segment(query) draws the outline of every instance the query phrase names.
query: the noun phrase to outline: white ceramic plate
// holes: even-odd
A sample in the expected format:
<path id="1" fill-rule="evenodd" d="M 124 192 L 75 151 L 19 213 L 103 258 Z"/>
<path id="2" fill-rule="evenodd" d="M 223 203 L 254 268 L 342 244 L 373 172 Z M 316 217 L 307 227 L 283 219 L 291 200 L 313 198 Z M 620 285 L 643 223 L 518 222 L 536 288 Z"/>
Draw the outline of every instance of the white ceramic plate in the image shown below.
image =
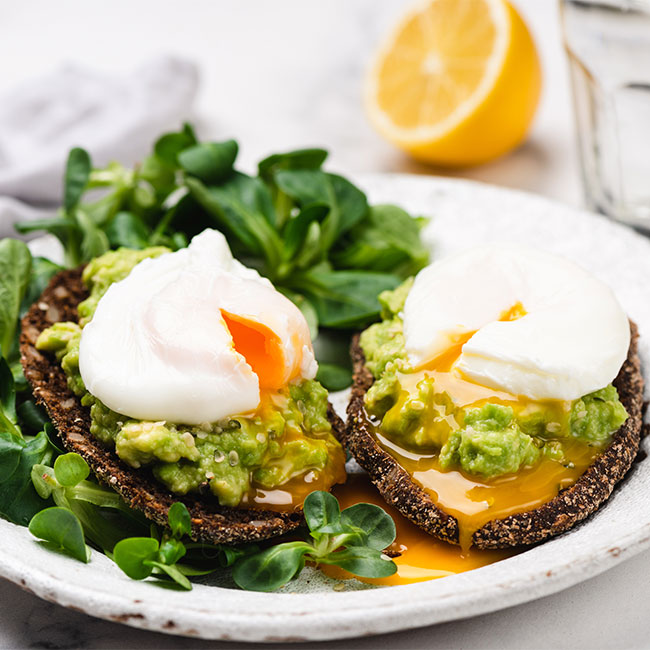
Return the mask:
<path id="1" fill-rule="evenodd" d="M 132 582 L 107 558 L 95 552 L 88 566 L 45 550 L 24 529 L 0 520 L 0 574 L 43 598 L 100 617 L 148 629 L 203 638 L 255 641 L 289 641 L 330 639 L 382 633 L 432 624 L 492 611 L 551 594 L 597 574 L 650 545 L 650 462 L 639 462 L 603 509 L 575 530 L 514 557 L 468 573 L 420 584 L 372 589 L 359 584 L 343 592 L 333 590 L 336 583 L 309 569 L 279 593 L 265 594 L 247 592 L 201 583 L 190 593 L 165 590 L 146 582 Z M 491 240 L 524 242 L 564 254 L 594 272 L 613 287 L 627 312 L 640 326 L 642 360 L 647 364 L 650 354 L 650 241 L 603 218 L 526 194 L 463 181 L 401 175 L 364 175 L 356 178 L 373 202 L 394 202 L 417 214 L 434 216 L 426 234 L 437 258 L 473 244 Z"/>

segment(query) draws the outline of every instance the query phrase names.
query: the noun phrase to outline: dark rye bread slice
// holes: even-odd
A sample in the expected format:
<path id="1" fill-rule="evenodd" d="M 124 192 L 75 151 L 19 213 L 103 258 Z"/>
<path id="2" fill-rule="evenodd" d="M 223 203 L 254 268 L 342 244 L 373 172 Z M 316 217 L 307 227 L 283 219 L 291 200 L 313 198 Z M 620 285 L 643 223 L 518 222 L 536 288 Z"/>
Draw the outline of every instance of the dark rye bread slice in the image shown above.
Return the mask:
<path id="1" fill-rule="evenodd" d="M 169 508 L 175 501 L 182 501 L 187 507 L 192 519 L 192 537 L 207 542 L 229 544 L 262 540 L 290 532 L 298 527 L 303 520 L 301 512 L 278 512 L 270 510 L 221 507 L 209 492 L 205 495 L 178 497 L 164 489 L 146 468 L 136 470 L 123 463 L 113 451 L 107 448 L 90 434 L 90 412 L 68 388 L 65 374 L 53 355 L 41 353 L 34 345 L 40 333 L 57 321 L 78 321 L 77 305 L 89 295 L 81 280 L 81 269 L 60 272 L 54 277 L 37 302 L 32 306 L 23 319 L 20 343 L 21 359 L 25 375 L 32 386 L 37 402 L 45 407 L 58 432 L 64 447 L 69 451 L 78 453 L 85 459 L 99 480 L 115 489 L 131 507 L 143 512 L 146 517 L 165 527 Z M 344 426 L 330 405 L 328 415 L 336 436 L 341 437 Z"/>
<path id="2" fill-rule="evenodd" d="M 614 382 L 621 400 L 630 417 L 615 434 L 609 445 L 573 486 L 560 491 L 556 497 L 536 509 L 493 520 L 474 532 L 472 542 L 478 548 L 491 549 L 533 544 L 566 531 L 598 509 L 609 497 L 614 487 L 628 471 L 638 452 L 642 424 L 643 392 L 644 383 L 637 351 L 638 332 L 635 324 L 631 323 L 632 336 L 627 358 Z M 348 421 L 343 441 L 356 460 L 368 473 L 385 500 L 426 532 L 448 542 L 456 544 L 460 541 L 458 521 L 438 507 L 424 489 L 417 485 L 395 459 L 378 445 L 371 432 L 372 426 L 365 414 L 364 395 L 374 380 L 366 365 L 358 334 L 352 341 L 351 352 L 354 370 L 351 400 L 348 407 Z"/>

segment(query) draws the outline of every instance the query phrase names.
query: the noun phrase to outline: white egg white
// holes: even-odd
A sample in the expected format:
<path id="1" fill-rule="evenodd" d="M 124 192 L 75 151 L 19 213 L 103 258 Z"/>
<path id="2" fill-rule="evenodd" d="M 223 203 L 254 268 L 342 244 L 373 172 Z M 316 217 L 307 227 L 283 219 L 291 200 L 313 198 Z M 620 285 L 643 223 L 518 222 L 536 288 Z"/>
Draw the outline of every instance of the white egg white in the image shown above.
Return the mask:
<path id="1" fill-rule="evenodd" d="M 607 385 L 616 377 L 626 357 L 630 340 L 630 329 L 628 319 L 610 288 L 577 265 L 561 257 L 524 246 L 503 244 L 476 247 L 433 264 L 420 271 L 408 296 L 403 313 L 406 351 L 411 364 L 417 367 L 432 361 L 465 335 L 473 334 L 463 346 L 454 371 L 479 384 L 536 400 L 552 399 L 573 400 Z M 526 314 L 515 320 L 500 320 L 501 316 L 518 303 L 523 306 Z"/>
<path id="2" fill-rule="evenodd" d="M 99 302 L 92 320 L 83 329 L 80 346 L 80 372 L 87 390 L 114 411 L 133 418 L 195 424 L 215 421 L 231 415 L 254 411 L 260 403 L 260 389 L 258 377 L 244 357 L 234 349 L 232 337 L 222 315 L 222 310 L 264 325 L 282 341 L 285 380 L 314 377 L 317 369 L 306 322 L 300 310 L 255 271 L 234 260 L 224 237 L 217 231 L 207 230 L 194 238 L 188 248 L 143 261 L 123 280 L 112 285 Z"/>

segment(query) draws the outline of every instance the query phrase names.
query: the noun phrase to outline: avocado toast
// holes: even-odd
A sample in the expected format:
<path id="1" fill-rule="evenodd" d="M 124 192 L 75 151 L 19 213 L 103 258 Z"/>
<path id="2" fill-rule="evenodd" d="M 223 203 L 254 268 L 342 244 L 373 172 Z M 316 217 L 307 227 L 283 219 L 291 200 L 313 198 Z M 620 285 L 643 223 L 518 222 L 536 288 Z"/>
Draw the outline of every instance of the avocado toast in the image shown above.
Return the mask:
<path id="1" fill-rule="evenodd" d="M 567 530 L 597 510 L 609 497 L 616 484 L 622 479 L 630 468 L 638 451 L 642 421 L 643 383 L 636 347 L 637 334 L 635 325 L 631 324 L 633 335 L 628 357 L 614 383 L 629 415 L 628 419 L 616 433 L 608 447 L 574 485 L 561 491 L 552 500 L 533 510 L 490 521 L 472 535 L 472 543 L 479 548 L 499 548 L 537 543 Z M 348 422 L 343 438 L 344 443 L 360 465 L 365 469 L 385 500 L 409 519 L 431 534 L 450 543 L 459 543 L 459 528 L 457 519 L 440 509 L 428 493 L 424 491 L 387 451 L 381 448 L 372 432 L 374 426 L 365 412 L 364 397 L 374 378 L 365 365 L 365 358 L 356 335 L 352 343 L 351 350 L 354 367 L 352 394 L 348 409 Z"/>
<path id="2" fill-rule="evenodd" d="M 148 466 L 137 467 L 124 461 L 107 445 L 90 432 L 92 422 L 89 408 L 81 403 L 80 396 L 70 388 L 70 376 L 66 374 L 54 355 L 37 348 L 37 341 L 45 330 L 60 322 L 78 323 L 79 318 L 78 305 L 89 297 L 89 290 L 82 280 L 82 269 L 61 272 L 54 277 L 45 291 L 23 318 L 20 345 L 22 362 L 26 378 L 31 383 L 36 400 L 44 406 L 56 427 L 65 449 L 79 453 L 83 457 L 100 480 L 117 491 L 131 507 L 141 511 L 150 519 L 162 525 L 167 524 L 167 512 L 174 501 L 182 501 L 187 507 L 192 519 L 192 536 L 201 540 L 216 543 L 235 543 L 265 539 L 286 533 L 298 527 L 303 519 L 299 507 L 286 507 L 274 510 L 272 506 L 252 507 L 230 507 L 221 505 L 209 488 L 209 481 L 203 478 L 199 487 L 184 494 L 175 494 L 157 479 Z M 327 416 L 334 435 L 338 437 L 342 429 L 342 423 L 329 406 Z"/>
<path id="3" fill-rule="evenodd" d="M 392 373 L 377 365 L 381 350 L 399 366 L 404 358 L 404 296 L 411 292 L 409 287 L 383 295 L 384 321 L 364 333 L 366 353 L 371 350 L 371 364 L 364 353 L 363 337 L 355 336 L 351 350 L 354 367 L 354 379 L 344 443 L 368 474 L 386 501 L 427 532 L 450 543 L 481 548 L 500 548 L 537 543 L 567 530 L 600 508 L 631 466 L 638 451 L 642 424 L 643 382 L 637 350 L 637 329 L 633 323 L 626 323 L 630 331 L 626 356 L 610 387 L 573 401 L 524 401 L 522 406 L 506 393 L 494 391 L 493 406 L 488 397 L 461 409 L 453 400 L 458 385 L 467 390 L 467 384 L 435 370 L 414 372 L 409 366 Z M 431 423 L 406 406 L 415 403 L 420 412 L 437 414 L 439 436 L 440 423 L 456 418 L 448 439 L 430 445 Z M 452 455 L 446 452 L 455 435 L 470 438 L 471 445 L 457 447 Z M 451 388 L 448 396 L 442 388 L 431 389 L 438 382 Z M 474 390 L 490 395 L 483 387 L 468 386 Z M 409 376 L 422 378 L 417 385 Z"/>

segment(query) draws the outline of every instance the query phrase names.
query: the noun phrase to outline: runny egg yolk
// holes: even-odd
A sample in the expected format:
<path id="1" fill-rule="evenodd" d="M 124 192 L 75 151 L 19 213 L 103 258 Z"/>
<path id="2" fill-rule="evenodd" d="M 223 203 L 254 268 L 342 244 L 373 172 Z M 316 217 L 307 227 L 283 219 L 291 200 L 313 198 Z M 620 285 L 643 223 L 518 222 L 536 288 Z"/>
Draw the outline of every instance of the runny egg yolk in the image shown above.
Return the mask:
<path id="1" fill-rule="evenodd" d="M 518 301 L 511 307 L 502 313 L 499 319 L 501 321 L 514 321 L 519 319 L 526 315 L 527 312 L 520 300 Z"/>
<path id="2" fill-rule="evenodd" d="M 283 351 L 282 342 L 278 335 L 262 323 L 256 322 L 239 315 L 229 313 L 222 310 L 222 316 L 233 339 L 234 350 L 243 356 L 259 379 L 260 389 L 278 390 L 286 384 L 285 356 Z"/>

